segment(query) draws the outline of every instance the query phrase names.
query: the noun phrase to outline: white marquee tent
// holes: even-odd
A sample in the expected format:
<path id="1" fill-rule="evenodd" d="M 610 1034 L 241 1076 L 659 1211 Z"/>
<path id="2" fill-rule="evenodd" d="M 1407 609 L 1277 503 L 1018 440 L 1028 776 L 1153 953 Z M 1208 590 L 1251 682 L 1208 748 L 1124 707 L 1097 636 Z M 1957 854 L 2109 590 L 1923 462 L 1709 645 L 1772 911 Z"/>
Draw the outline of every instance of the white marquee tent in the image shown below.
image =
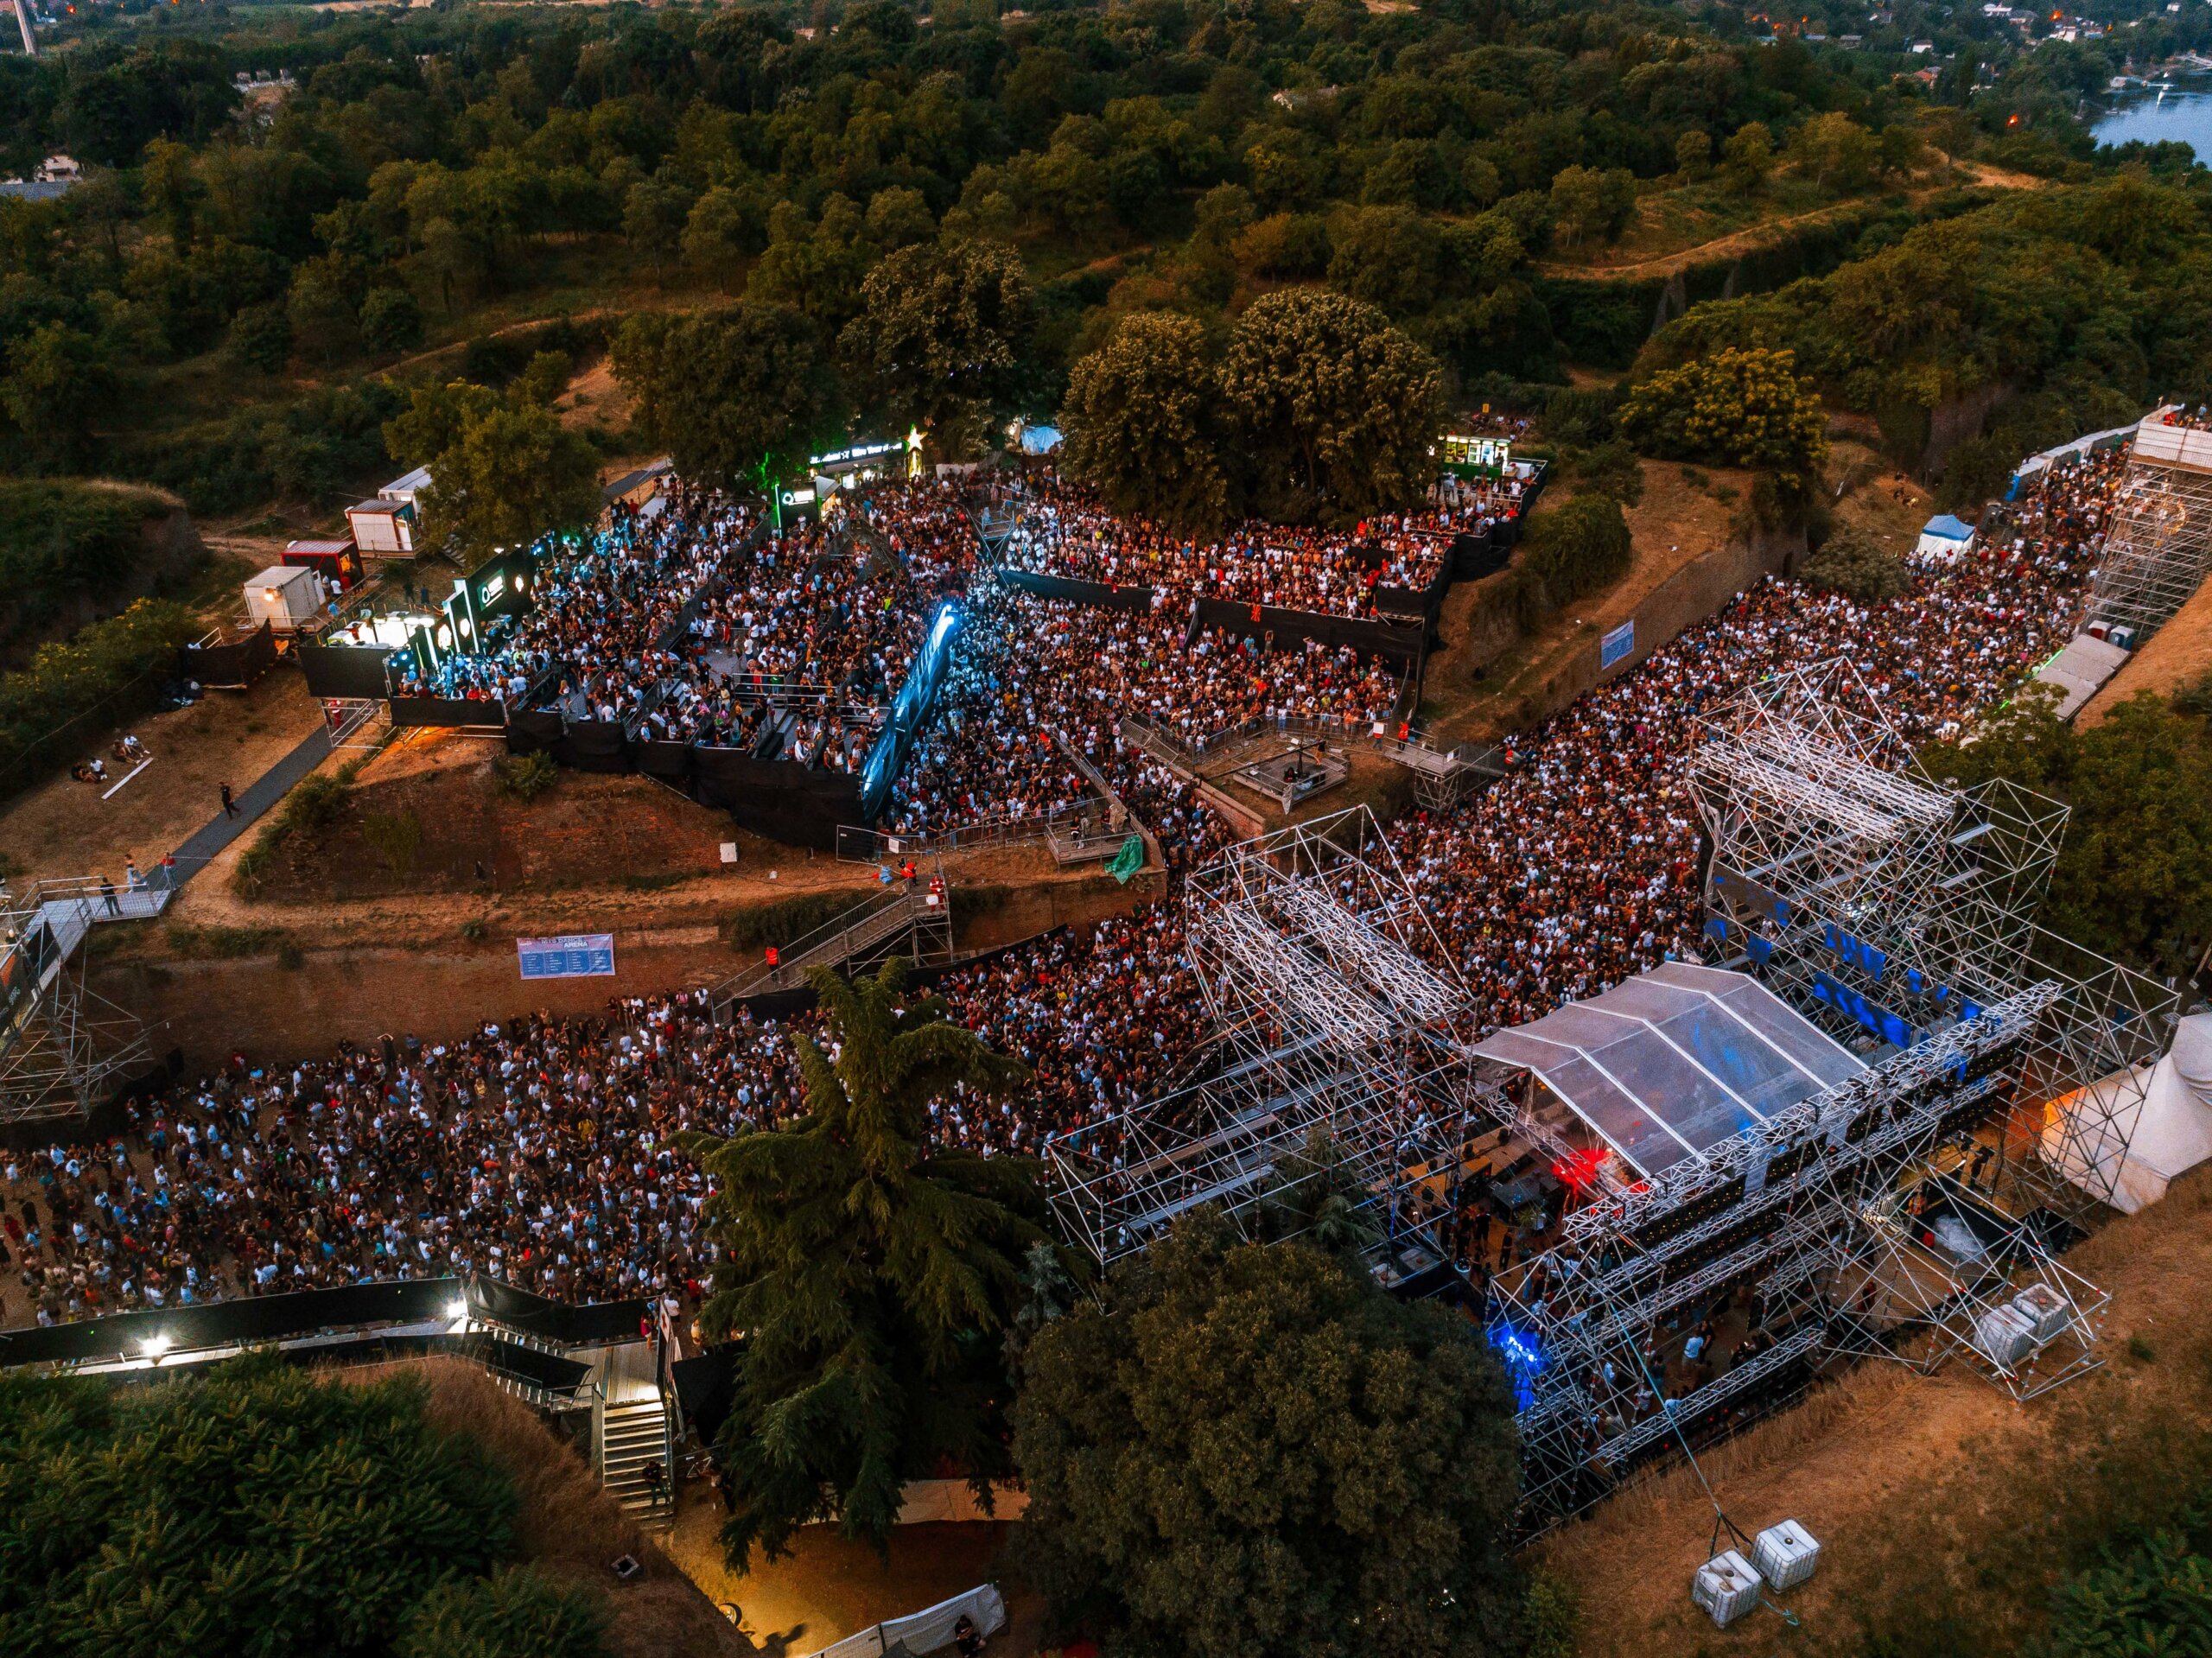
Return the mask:
<path id="1" fill-rule="evenodd" d="M 2054 1102 L 2044 1134 L 2044 1153 L 2069 1179 L 2101 1197 L 2108 1185 L 2113 1206 L 2131 1214 L 2164 1197 L 2171 1181 L 2212 1156 L 2212 1013 L 2197 1013 L 2179 1020 L 2170 1051 L 2153 1066 L 2139 1105 L 2125 1100 L 2113 1115 L 2114 1139 L 2125 1134 L 2126 1153 L 2110 1153 L 2096 1159 L 2094 1170 L 2086 1166 L 2088 1153 L 2069 1146 L 2060 1127 L 2060 1115 L 2082 1108 L 2081 1095 Z M 2117 1076 L 2091 1085 L 2083 1094 L 2103 1094 L 2108 1098 L 2127 1093 L 2126 1077 Z"/>

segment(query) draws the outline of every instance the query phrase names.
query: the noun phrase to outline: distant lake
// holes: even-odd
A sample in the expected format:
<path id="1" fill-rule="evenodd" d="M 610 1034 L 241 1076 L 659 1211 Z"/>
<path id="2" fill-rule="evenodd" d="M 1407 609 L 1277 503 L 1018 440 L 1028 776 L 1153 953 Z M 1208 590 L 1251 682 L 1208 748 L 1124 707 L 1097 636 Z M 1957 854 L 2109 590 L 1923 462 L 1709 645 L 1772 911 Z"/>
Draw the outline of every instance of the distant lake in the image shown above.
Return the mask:
<path id="1" fill-rule="evenodd" d="M 2148 143 L 2177 141 L 2190 144 L 2198 161 L 2212 167 L 2212 93 L 2199 92 L 2169 92 L 2161 101 L 2157 94 L 2133 95 L 2093 127 L 2093 135 L 2101 146 L 2139 141 Z"/>

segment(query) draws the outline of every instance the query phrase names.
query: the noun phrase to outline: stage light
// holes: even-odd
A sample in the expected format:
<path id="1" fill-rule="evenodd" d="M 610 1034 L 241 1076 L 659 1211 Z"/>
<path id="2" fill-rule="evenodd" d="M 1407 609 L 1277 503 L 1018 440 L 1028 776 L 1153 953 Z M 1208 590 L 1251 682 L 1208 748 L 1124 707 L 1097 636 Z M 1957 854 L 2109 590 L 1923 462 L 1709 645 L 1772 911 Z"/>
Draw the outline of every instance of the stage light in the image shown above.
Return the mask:
<path id="1" fill-rule="evenodd" d="M 436 630 L 435 638 L 439 649 L 450 649 L 453 643 L 453 635 L 450 625 L 441 623 Z"/>
<path id="2" fill-rule="evenodd" d="M 448 1304 L 446 1310 L 448 1318 L 457 1320 L 467 1318 L 468 1308 L 465 1299 L 457 1299 Z"/>
<path id="3" fill-rule="evenodd" d="M 155 1363 L 158 1363 L 162 1356 L 173 1345 L 172 1339 L 165 1334 L 158 1333 L 147 1338 L 142 1344 L 142 1351 Z"/>

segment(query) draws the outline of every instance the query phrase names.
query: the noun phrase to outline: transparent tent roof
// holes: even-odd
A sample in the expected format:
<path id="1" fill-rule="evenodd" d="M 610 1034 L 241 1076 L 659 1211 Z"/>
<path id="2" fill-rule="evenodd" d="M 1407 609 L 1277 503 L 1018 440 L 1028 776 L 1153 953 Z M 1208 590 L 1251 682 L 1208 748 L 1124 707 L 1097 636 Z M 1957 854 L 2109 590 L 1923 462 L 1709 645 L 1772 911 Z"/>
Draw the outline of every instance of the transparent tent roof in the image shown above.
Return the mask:
<path id="1" fill-rule="evenodd" d="M 1535 1073 L 1629 1163 L 1647 1177 L 1764 1122 L 1783 1109 L 1863 1070 L 1862 1063 L 1752 978 L 1683 962 L 1668 962 L 1589 1000 L 1564 1005 L 1537 1021 L 1498 1032 L 1476 1045 L 1476 1052 Z"/>

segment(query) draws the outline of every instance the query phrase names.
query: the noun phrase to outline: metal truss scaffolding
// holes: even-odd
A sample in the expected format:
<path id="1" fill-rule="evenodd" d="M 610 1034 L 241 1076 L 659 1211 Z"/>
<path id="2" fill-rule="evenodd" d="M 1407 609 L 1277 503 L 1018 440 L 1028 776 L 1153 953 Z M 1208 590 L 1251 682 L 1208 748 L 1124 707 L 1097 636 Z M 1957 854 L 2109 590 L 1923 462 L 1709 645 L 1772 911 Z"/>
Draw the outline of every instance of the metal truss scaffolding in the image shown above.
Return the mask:
<path id="1" fill-rule="evenodd" d="M 146 1064 L 151 1047 L 149 1032 L 135 1016 L 91 990 L 86 983 L 86 939 L 96 920 L 124 910 L 157 912 L 156 896 L 140 892 L 102 897 L 91 881 L 41 883 L 19 898 L 0 890 L 0 1123 L 85 1115 L 118 1078 Z"/>
<path id="2" fill-rule="evenodd" d="M 1318 1130 L 1331 1140 L 1335 1177 L 1357 1185 L 1389 1212 L 1395 1236 L 1408 1193 L 1459 1169 L 1471 1135 L 1490 1129 L 1510 1108 L 1459 1047 L 1450 1023 L 1467 1007 L 1466 988 L 1436 963 L 1446 957 L 1364 807 L 1247 842 L 1192 876 L 1188 893 L 1190 951 L 1216 1031 L 1210 1064 L 1202 1079 L 1131 1112 L 1055 1138 L 1046 1149 L 1055 1207 L 1066 1234 L 1103 1261 L 1139 1248 L 1190 1208 L 1211 1203 L 1248 1233 L 1259 1231 L 1262 1207 L 1325 1171 L 1301 1155 Z"/>
<path id="3" fill-rule="evenodd" d="M 2164 425 L 2154 416 L 2139 427 L 2095 576 L 2089 606 L 2092 620 L 2134 628 L 2138 645 L 2177 613 L 2212 570 L 2212 434 Z"/>

